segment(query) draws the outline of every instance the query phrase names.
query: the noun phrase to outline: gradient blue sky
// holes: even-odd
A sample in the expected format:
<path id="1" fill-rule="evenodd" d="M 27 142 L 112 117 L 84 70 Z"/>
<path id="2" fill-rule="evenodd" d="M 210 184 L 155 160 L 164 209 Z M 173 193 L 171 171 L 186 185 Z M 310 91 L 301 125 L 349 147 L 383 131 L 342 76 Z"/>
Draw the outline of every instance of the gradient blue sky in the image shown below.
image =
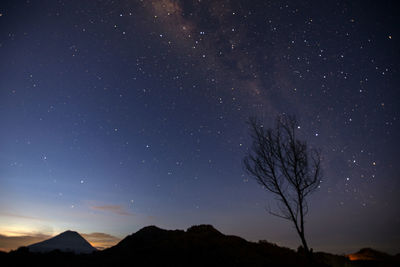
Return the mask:
<path id="1" fill-rule="evenodd" d="M 312 248 L 336 253 L 352 252 L 366 246 L 397 254 L 400 246 L 399 177 L 398 153 L 399 111 L 398 98 L 399 22 L 394 12 L 394 1 L 329 1 L 322 3 L 311 1 L 186 1 L 169 0 L 146 1 L 1 1 L 0 13 L 0 235 L 54 234 L 70 229 L 84 233 L 101 232 L 121 238 L 150 224 L 170 229 L 185 229 L 194 224 L 208 223 L 225 233 L 238 235 L 250 240 L 263 239 L 296 249 L 300 243 L 290 223 L 269 215 L 265 210 L 275 200 L 245 174 L 241 161 L 250 144 L 246 121 L 249 115 L 257 115 L 269 126 L 278 113 L 296 114 L 301 124 L 300 134 L 311 146 L 321 148 L 324 156 L 324 178 L 320 189 L 312 196 L 306 231 Z"/>

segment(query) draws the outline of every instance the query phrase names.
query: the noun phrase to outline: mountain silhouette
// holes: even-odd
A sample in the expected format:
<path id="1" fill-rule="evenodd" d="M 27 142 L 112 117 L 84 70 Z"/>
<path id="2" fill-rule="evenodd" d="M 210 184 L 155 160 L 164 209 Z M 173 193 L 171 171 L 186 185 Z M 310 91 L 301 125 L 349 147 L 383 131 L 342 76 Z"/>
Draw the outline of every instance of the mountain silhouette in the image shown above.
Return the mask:
<path id="1" fill-rule="evenodd" d="M 87 266 L 182 266 L 299 266 L 310 266 L 301 248 L 297 251 L 272 244 L 266 241 L 250 242 L 240 237 L 223 234 L 210 225 L 196 225 L 185 230 L 166 230 L 153 226 L 145 227 L 121 240 L 117 245 L 102 251 L 97 251 L 84 239 L 77 232 L 67 231 L 57 236 L 45 241 L 7 253 L 0 253 L 0 263 L 5 266 Z M 368 249 L 362 249 L 358 254 L 373 256 L 374 260 L 352 260 L 347 256 L 342 256 L 321 252 L 313 253 L 313 266 L 341 266 L 345 267 L 378 266 L 400 266 L 400 258 Z"/>
<path id="2" fill-rule="evenodd" d="M 30 252 L 39 252 L 43 253 L 58 250 L 65 252 L 84 253 L 91 253 L 97 250 L 88 242 L 77 232 L 68 230 L 54 237 L 47 240 L 30 245 L 27 247 Z"/>
<path id="3" fill-rule="evenodd" d="M 99 253 L 104 260 L 102 262 L 118 263 L 119 266 L 129 266 L 132 262 L 132 257 L 134 257 L 134 262 L 139 266 L 159 266 L 163 265 L 170 266 L 280 266 L 304 266 L 306 262 L 303 256 L 290 249 L 276 246 L 267 242 L 261 242 L 257 243 L 249 242 L 239 237 L 225 235 L 220 232 L 210 225 L 199 225 L 190 227 L 186 231 L 180 230 L 164 230 L 154 226 L 146 227 L 133 234 L 128 236 L 116 245 Z"/>

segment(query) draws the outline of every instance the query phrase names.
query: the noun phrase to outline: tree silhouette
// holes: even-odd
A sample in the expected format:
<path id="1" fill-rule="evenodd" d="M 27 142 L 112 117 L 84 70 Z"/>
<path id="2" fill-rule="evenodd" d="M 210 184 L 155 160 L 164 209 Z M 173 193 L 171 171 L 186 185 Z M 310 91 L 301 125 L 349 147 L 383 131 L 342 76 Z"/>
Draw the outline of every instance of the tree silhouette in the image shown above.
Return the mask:
<path id="1" fill-rule="evenodd" d="M 307 257 L 311 260 L 311 252 L 306 242 L 304 226 L 304 218 L 308 211 L 307 198 L 310 194 L 317 189 L 322 177 L 321 168 L 321 160 L 319 151 L 313 149 L 309 149 L 306 142 L 297 139 L 296 132 L 298 125 L 296 118 L 293 116 L 277 116 L 275 128 L 265 129 L 258 119 L 253 117 L 249 119 L 252 142 L 252 146 L 244 159 L 245 168 L 250 175 L 254 177 L 259 184 L 275 195 L 278 202 L 278 212 L 272 211 L 270 208 L 269 212 L 273 215 L 292 221 L 300 238 Z"/>

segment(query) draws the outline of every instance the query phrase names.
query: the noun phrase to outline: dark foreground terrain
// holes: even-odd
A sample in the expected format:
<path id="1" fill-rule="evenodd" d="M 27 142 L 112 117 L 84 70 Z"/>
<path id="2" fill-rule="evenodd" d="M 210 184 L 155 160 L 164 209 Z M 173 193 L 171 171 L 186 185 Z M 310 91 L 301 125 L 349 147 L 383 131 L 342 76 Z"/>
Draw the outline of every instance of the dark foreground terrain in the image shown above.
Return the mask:
<path id="1" fill-rule="evenodd" d="M 192 226 L 187 231 L 177 230 L 163 230 L 154 226 L 146 227 L 124 239 L 114 247 L 101 251 L 96 251 L 90 254 L 76 254 L 69 252 L 54 251 L 46 253 L 31 253 L 28 248 L 23 247 L 9 253 L 0 253 L 0 266 L 135 266 L 307 266 L 307 261 L 303 254 L 290 249 L 277 246 L 263 241 L 256 243 L 247 241 L 239 237 L 225 235 L 208 225 Z M 399 257 L 387 256 L 379 258 L 371 258 L 361 261 L 351 261 L 346 257 L 323 253 L 314 253 L 312 266 L 400 266 Z"/>

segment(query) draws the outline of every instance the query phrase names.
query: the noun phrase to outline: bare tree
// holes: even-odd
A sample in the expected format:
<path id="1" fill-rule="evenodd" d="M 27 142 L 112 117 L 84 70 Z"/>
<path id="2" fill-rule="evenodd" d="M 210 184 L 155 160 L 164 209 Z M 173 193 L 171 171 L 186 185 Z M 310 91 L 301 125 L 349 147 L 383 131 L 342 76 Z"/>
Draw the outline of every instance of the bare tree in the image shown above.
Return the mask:
<path id="1" fill-rule="evenodd" d="M 254 177 L 259 184 L 275 195 L 278 202 L 278 211 L 268 210 L 273 215 L 292 221 L 300 238 L 307 257 L 311 260 L 311 252 L 306 241 L 304 227 L 304 218 L 308 211 L 307 198 L 312 192 L 316 190 L 322 177 L 321 168 L 321 160 L 319 151 L 313 149 L 309 149 L 306 142 L 297 139 L 296 132 L 298 125 L 296 118 L 293 116 L 277 116 L 275 128 L 265 129 L 256 118 L 250 118 L 249 123 L 253 144 L 244 160 L 245 168 L 250 175 Z"/>

